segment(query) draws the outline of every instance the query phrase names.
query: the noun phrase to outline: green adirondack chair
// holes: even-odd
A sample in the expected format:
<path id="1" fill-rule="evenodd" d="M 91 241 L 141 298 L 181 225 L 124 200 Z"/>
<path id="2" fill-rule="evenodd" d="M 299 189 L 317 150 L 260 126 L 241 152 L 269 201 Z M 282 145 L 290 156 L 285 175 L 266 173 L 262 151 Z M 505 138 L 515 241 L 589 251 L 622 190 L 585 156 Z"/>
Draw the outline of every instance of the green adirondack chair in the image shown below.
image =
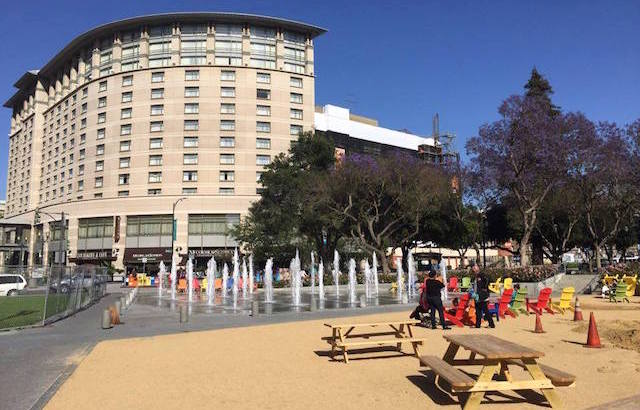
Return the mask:
<path id="1" fill-rule="evenodd" d="M 619 282 L 616 287 L 615 292 L 615 294 L 612 290 L 610 293 L 610 302 L 621 302 L 625 301 L 628 303 L 630 302 L 627 296 L 627 284 L 624 282 Z"/>
<path id="2" fill-rule="evenodd" d="M 527 288 L 520 288 L 516 294 L 514 299 L 511 303 L 509 310 L 514 316 L 517 316 L 518 312 L 523 313 L 527 315 L 529 314 L 526 309 L 526 299 L 528 295 Z"/>
<path id="3" fill-rule="evenodd" d="M 460 286 L 460 290 L 463 292 L 465 292 L 469 290 L 471 286 L 471 278 L 469 277 L 463 277 L 462 280 L 462 282 Z"/>

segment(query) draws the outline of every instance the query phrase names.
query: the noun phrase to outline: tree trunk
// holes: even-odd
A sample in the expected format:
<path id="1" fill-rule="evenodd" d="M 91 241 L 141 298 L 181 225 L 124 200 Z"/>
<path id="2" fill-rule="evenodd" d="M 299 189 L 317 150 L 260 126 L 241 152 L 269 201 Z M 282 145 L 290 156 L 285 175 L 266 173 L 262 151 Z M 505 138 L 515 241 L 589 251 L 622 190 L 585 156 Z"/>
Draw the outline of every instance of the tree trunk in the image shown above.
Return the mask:
<path id="1" fill-rule="evenodd" d="M 532 265 L 543 265 L 544 261 L 543 242 L 539 235 L 533 235 L 531 242 L 532 246 Z"/>
<path id="2" fill-rule="evenodd" d="M 601 264 L 600 245 L 597 243 L 595 243 L 594 246 L 595 257 L 596 263 L 596 268 L 599 274 L 602 266 Z"/>
<path id="3" fill-rule="evenodd" d="M 389 262 L 385 252 L 384 251 L 376 250 L 376 254 L 377 254 L 380 260 L 381 265 L 383 272 L 383 274 L 388 275 L 390 272 Z"/>

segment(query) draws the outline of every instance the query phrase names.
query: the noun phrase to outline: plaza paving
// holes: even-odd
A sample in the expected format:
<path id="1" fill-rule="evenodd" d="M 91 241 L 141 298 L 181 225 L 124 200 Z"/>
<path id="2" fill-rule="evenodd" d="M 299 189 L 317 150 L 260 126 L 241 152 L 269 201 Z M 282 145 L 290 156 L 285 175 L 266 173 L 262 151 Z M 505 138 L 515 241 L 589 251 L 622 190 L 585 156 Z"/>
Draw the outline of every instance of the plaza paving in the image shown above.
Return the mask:
<path id="1" fill-rule="evenodd" d="M 144 329 L 142 320 L 148 322 L 145 332 L 155 336 L 102 341 L 98 343 L 48 403 L 47 409 L 86 409 L 88 403 L 100 403 L 100 408 L 210 408 L 214 405 L 223 408 L 311 409 L 328 408 L 358 409 L 365 408 L 460 408 L 459 404 L 434 386 L 432 373 L 419 368 L 417 359 L 411 355 L 399 356 L 388 351 L 369 352 L 365 355 L 352 355 L 349 365 L 328 358 L 328 344 L 320 338 L 329 335 L 323 319 L 230 328 L 169 334 L 165 326 L 157 326 L 157 319 L 146 317 L 134 307 L 122 328 L 133 327 Z M 559 392 L 567 408 L 582 409 L 637 395 L 640 385 L 640 352 L 619 348 L 603 337 L 604 349 L 585 349 L 582 345 L 586 339 L 584 328 L 571 322 L 570 315 L 543 316 L 544 334 L 533 334 L 534 316 L 503 320 L 495 330 L 453 329 L 452 333 L 490 333 L 545 352 L 542 362 L 575 374 L 578 381 L 574 388 L 561 388 Z M 522 409 L 547 407 L 541 394 L 525 391 L 520 393 L 488 394 L 491 409 Z M 639 317 L 639 300 L 635 299 L 625 310 L 595 310 L 602 328 L 621 320 L 633 325 Z M 429 338 L 422 352 L 442 356 L 447 346 L 441 331 L 420 328 L 415 335 Z M 407 310 L 399 312 L 382 313 L 339 320 L 370 321 L 406 319 Z M 268 318 L 236 317 L 233 326 L 268 322 Z M 271 320 L 285 321 L 298 318 L 311 319 L 317 313 L 289 317 L 274 315 Z M 585 302 L 597 305 L 601 302 L 585 296 Z M 191 331 L 205 325 L 191 322 Z M 226 327 L 232 323 L 208 324 L 214 327 Z M 349 314 L 347 311 L 320 313 Z M 118 330 L 123 338 L 129 333 Z"/>

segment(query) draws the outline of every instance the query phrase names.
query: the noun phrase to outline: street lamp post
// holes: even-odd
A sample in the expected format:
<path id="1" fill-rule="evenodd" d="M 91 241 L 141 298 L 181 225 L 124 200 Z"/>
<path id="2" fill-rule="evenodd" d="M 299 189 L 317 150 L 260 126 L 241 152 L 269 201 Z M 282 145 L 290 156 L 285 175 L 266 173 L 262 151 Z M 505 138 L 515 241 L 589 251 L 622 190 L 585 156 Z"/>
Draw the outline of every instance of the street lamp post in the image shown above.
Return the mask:
<path id="1" fill-rule="evenodd" d="M 177 223 L 175 217 L 175 210 L 177 205 L 182 201 L 187 199 L 186 197 L 182 197 L 178 199 L 173 203 L 172 212 L 172 239 L 171 252 L 172 262 L 174 257 L 175 247 L 176 233 Z"/>

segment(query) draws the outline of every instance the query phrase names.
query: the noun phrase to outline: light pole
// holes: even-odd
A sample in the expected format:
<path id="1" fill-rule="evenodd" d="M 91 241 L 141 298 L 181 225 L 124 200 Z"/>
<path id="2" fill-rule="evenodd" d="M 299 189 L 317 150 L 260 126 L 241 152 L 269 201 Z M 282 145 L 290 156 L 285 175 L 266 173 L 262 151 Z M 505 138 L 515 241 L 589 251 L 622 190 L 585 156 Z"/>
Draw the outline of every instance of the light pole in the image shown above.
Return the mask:
<path id="1" fill-rule="evenodd" d="M 175 210 L 177 205 L 182 201 L 187 199 L 186 197 L 182 197 L 178 199 L 173 203 L 172 212 L 172 236 L 171 255 L 172 261 L 173 261 L 176 236 L 177 224 L 175 217 Z"/>

